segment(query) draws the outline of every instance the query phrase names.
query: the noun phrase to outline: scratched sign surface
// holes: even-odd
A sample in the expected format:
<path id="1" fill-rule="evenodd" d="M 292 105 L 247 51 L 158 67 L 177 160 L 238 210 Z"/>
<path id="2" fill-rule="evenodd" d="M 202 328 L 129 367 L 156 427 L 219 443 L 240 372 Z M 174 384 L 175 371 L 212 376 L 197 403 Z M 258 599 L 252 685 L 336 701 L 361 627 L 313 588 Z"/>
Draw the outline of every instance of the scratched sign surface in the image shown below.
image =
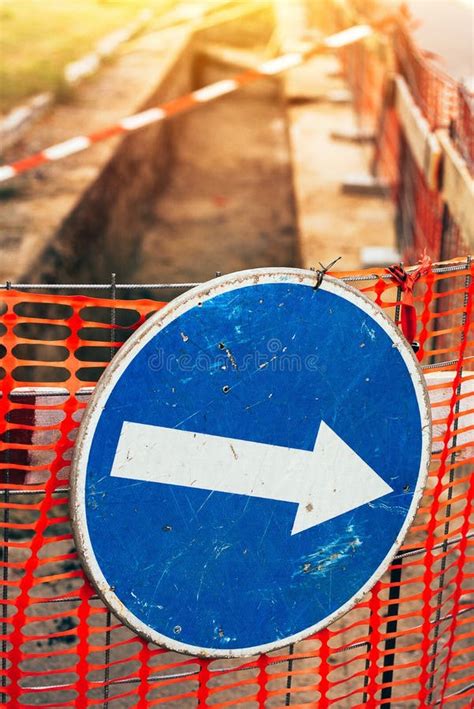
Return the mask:
<path id="1" fill-rule="evenodd" d="M 72 480 L 72 515 L 77 544 L 85 569 L 110 609 L 135 631 L 170 649 L 211 656 L 239 656 L 274 649 L 322 628 L 351 607 L 381 575 L 403 539 L 420 499 L 429 463 L 430 418 L 422 376 L 409 346 L 383 312 L 358 292 L 328 277 L 315 289 L 315 273 L 293 269 L 261 269 L 220 278 L 179 297 L 149 320 L 122 348 L 98 386 L 82 424 L 75 451 Z"/>

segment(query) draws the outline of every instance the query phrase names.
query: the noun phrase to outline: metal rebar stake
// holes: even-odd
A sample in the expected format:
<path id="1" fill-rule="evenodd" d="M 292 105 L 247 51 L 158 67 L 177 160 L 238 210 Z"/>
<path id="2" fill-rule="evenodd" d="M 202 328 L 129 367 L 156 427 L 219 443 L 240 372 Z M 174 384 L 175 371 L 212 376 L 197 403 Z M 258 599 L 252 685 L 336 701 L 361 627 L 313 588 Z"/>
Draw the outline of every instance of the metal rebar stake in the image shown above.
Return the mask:
<path id="1" fill-rule="evenodd" d="M 396 635 L 385 640 L 384 647 L 385 652 L 383 664 L 384 670 L 382 676 L 381 702 L 380 709 L 390 709 L 391 705 L 392 691 L 392 685 L 390 684 L 393 680 L 395 659 Z M 386 633 L 396 633 L 398 625 L 397 619 L 399 608 L 400 593 L 402 574 L 402 565 L 403 557 L 398 560 L 399 566 L 390 565 L 390 579 L 389 600 L 394 602 L 389 604 L 387 611 L 387 618 L 395 616 L 394 620 L 388 620 L 386 628 Z"/>
<path id="2" fill-rule="evenodd" d="M 286 686 L 287 690 L 288 690 L 285 696 L 285 706 L 290 706 L 291 702 L 291 697 L 292 677 L 291 673 L 293 668 L 293 660 L 291 657 L 288 661 L 288 672 Z M 292 656 L 294 652 L 294 643 L 289 644 L 289 655 Z"/>
<path id="3" fill-rule="evenodd" d="M 7 466 L 5 470 L 5 479 L 6 487 L 3 493 L 3 501 L 5 506 L 3 512 L 3 548 L 2 559 L 3 563 L 2 576 L 2 633 L 3 637 L 2 642 L 2 659 L 1 664 L 2 672 L 1 683 L 2 689 L 6 687 L 7 683 L 6 671 L 7 669 L 7 625 L 8 611 L 9 549 L 8 545 L 9 541 L 9 501 L 10 495 L 8 487 L 10 480 L 10 470 Z M 10 462 L 10 449 L 9 445 L 10 439 L 10 433 L 7 429 L 5 435 L 6 451 L 5 460 L 8 466 Z M 1 696 L 3 705 L 7 703 L 7 697 L 6 693 L 2 691 Z M 5 430 L 7 427 L 6 412 L 5 414 Z M 10 283 L 7 281 L 7 290 L 10 290 Z"/>
<path id="4" fill-rule="evenodd" d="M 103 698 L 103 708 L 107 709 L 109 702 L 110 663 L 110 649 L 111 633 L 110 629 L 111 623 L 111 612 L 107 607 L 106 618 L 105 649 L 104 658 L 104 675 Z M 111 328 L 110 331 L 110 361 L 112 360 L 115 352 L 114 343 L 115 345 L 115 336 L 116 314 L 115 306 L 116 294 L 116 273 L 111 273 L 110 293 L 112 302 L 110 321 Z"/>
<path id="5" fill-rule="evenodd" d="M 20 283 L 0 283 L 0 290 L 4 290 L 10 288 L 14 288 L 20 290 L 44 290 L 48 291 L 67 290 L 79 291 L 84 290 L 99 290 L 110 291 L 111 287 L 110 283 Z M 115 289 L 136 290 L 142 289 L 157 290 L 165 289 L 182 290 L 187 290 L 197 286 L 202 285 L 202 282 L 184 282 L 178 283 L 115 283 Z M 465 270 L 469 262 L 468 260 L 436 265 L 432 268 L 432 272 L 436 274 L 441 273 L 453 273 Z M 392 276 L 387 273 L 376 274 L 367 272 L 367 275 L 344 276 L 341 280 L 349 283 L 371 281 L 381 279 L 389 281 Z"/>
<path id="6" fill-rule="evenodd" d="M 434 628 L 434 637 L 432 657 L 430 665 L 430 676 L 428 684 L 429 693 L 428 700 L 428 705 L 432 705 L 434 688 L 434 679 L 436 668 L 436 658 L 438 646 L 442 599 L 444 591 L 444 583 L 446 564 L 447 539 L 450 527 L 451 501 L 453 495 L 454 467 L 456 456 L 456 452 L 451 452 L 450 459 L 449 484 L 447 495 L 447 502 L 445 516 L 446 520 L 444 526 L 443 556 L 441 560 L 441 573 L 439 579 Z M 461 378 L 456 390 L 457 397 L 454 409 L 454 414 L 452 444 L 452 450 L 457 446 L 457 432 L 459 425 L 459 419 L 458 415 L 460 406 L 460 399 L 463 369 L 461 365 L 459 372 Z M 469 297 L 469 291 L 471 283 L 471 276 L 469 272 L 465 279 L 465 289 L 461 322 L 460 344 L 464 341 L 464 330 L 467 318 L 467 308 Z M 470 268 L 471 257 L 467 256 L 467 267 Z"/>
<path id="7" fill-rule="evenodd" d="M 397 556 L 392 562 L 390 569 L 390 579 L 389 600 L 394 602 L 389 604 L 387 611 L 387 618 L 394 617 L 394 619 L 387 622 L 386 631 L 387 634 L 396 633 L 398 625 L 397 615 L 398 617 L 402 572 L 403 556 Z M 381 699 L 386 700 L 381 705 L 381 709 L 390 709 L 391 705 L 392 689 L 391 683 L 393 679 L 395 659 L 396 637 L 386 638 L 384 646 L 385 651 L 383 664 L 384 670 L 382 677 L 382 685 L 390 685 L 388 686 L 383 686 L 381 692 Z M 397 288 L 395 314 L 394 319 L 397 326 L 399 325 L 400 317 L 402 291 L 400 285 Z M 400 565 L 394 567 L 394 562 Z"/>
<path id="8" fill-rule="evenodd" d="M 2 633 L 3 637 L 2 642 L 2 657 L 1 666 L 2 670 L 1 685 L 5 689 L 7 682 L 6 672 L 7 666 L 7 629 L 8 607 L 8 580 L 9 558 L 9 549 L 8 545 L 9 541 L 9 491 L 7 487 L 3 494 L 3 501 L 5 505 L 3 512 L 3 521 L 4 525 L 3 532 L 3 548 L 2 559 L 3 563 L 2 576 Z M 8 446 L 10 437 L 7 431 L 5 439 L 7 445 L 6 456 L 6 461 L 8 466 L 10 455 L 10 449 Z M 10 479 L 10 472 L 8 468 L 5 471 L 5 482 L 8 486 Z M 1 696 L 2 704 L 7 704 L 7 695 L 2 691 Z"/>

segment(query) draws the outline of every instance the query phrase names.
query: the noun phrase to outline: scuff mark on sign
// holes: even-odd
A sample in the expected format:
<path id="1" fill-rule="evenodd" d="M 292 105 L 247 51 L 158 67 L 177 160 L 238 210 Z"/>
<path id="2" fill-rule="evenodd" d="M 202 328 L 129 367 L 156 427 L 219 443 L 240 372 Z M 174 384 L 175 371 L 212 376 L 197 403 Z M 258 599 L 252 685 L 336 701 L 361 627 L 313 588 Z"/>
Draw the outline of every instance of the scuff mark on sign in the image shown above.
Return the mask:
<path id="1" fill-rule="evenodd" d="M 305 556 L 302 565 L 293 573 L 293 578 L 297 577 L 303 574 L 323 574 L 332 573 L 332 567 L 337 563 L 354 552 L 362 543 L 360 539 L 354 532 L 354 526 L 350 523 L 346 528 L 346 534 L 334 540 L 329 544 L 312 554 Z"/>
<path id="2" fill-rule="evenodd" d="M 232 368 L 237 369 L 238 369 L 237 363 L 233 354 L 231 350 L 222 342 L 221 341 L 218 345 L 218 346 L 220 350 L 225 350 L 225 353 L 231 364 Z"/>

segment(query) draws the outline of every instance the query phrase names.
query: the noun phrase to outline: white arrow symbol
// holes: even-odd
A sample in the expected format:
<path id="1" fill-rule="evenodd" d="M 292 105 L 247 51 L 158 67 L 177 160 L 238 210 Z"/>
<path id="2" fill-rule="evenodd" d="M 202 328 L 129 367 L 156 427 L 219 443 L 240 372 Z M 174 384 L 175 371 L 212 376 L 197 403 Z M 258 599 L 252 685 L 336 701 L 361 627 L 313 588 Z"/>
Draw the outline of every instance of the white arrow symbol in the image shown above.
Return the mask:
<path id="1" fill-rule="evenodd" d="M 111 476 L 255 497 L 294 503 L 298 504 L 291 535 L 298 533 L 393 492 L 392 488 L 322 420 L 320 426 L 313 452 L 248 441 L 124 421 L 111 471 Z"/>

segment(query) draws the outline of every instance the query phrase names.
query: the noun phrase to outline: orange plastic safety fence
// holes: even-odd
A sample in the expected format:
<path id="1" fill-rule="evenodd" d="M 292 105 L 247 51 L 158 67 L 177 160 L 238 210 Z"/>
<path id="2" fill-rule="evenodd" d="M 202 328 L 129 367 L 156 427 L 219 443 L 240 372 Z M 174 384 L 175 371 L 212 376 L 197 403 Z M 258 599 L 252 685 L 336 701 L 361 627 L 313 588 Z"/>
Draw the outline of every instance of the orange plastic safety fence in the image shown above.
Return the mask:
<path id="1" fill-rule="evenodd" d="M 454 118 L 450 127 L 452 136 L 457 148 L 464 159 L 472 175 L 474 175 L 474 93 L 469 91 L 465 86 L 458 87 L 458 110 L 457 114 Z"/>
<path id="2" fill-rule="evenodd" d="M 285 649 L 246 660 L 204 660 L 172 653 L 141 640 L 109 613 L 86 580 L 75 553 L 68 512 L 68 471 L 78 423 L 97 378 L 115 352 L 134 329 L 163 304 L 152 300 L 114 301 L 90 297 L 40 295 L 9 290 L 0 291 L 0 505 L 2 593 L 1 697 L 9 706 L 82 707 L 105 705 L 120 707 L 260 707 L 467 706 L 474 693 L 474 641 L 473 618 L 474 538 L 472 524 L 474 441 L 474 382 L 473 329 L 474 269 L 468 261 L 453 271 L 427 274 L 416 283 L 415 296 L 418 315 L 419 358 L 425 369 L 432 403 L 434 429 L 432 466 L 422 503 L 414 523 L 390 570 L 358 606 L 324 631 Z M 397 287 L 384 278 L 359 273 L 355 284 L 393 317 L 398 314 Z M 450 330 L 450 345 L 441 347 L 439 341 Z"/>
<path id="3" fill-rule="evenodd" d="M 447 212 L 439 190 L 429 188 L 423 173 L 417 166 L 399 123 L 390 88 L 390 78 L 394 71 L 402 75 L 415 102 L 419 107 L 432 130 L 442 128 L 449 129 L 454 144 L 470 170 L 474 175 L 474 94 L 440 69 L 430 57 L 418 47 L 412 35 L 409 20 L 404 12 L 388 17 L 385 26 L 376 20 L 384 6 L 376 2 L 365 6 L 356 0 L 333 0 L 333 13 L 336 25 L 343 26 L 353 17 L 370 22 L 375 17 L 375 27 L 380 27 L 376 37 L 344 48 L 340 53 L 342 66 L 353 96 L 354 109 L 361 128 L 375 133 L 375 146 L 371 172 L 388 184 L 397 207 L 398 243 L 403 261 L 413 262 L 425 248 L 433 259 L 447 259 L 466 253 L 466 245 L 460 230 Z"/>
<path id="4" fill-rule="evenodd" d="M 374 173 L 385 182 L 389 186 L 393 200 L 397 202 L 401 181 L 400 177 L 401 145 L 401 136 L 399 120 L 394 106 L 386 106 L 381 110 L 383 111 L 379 121 L 379 128 L 376 139 L 373 164 L 374 166 Z"/>
<path id="5" fill-rule="evenodd" d="M 347 47 L 340 51 L 340 57 L 345 75 L 352 93 L 354 109 L 361 127 L 368 131 L 375 131 L 380 114 L 384 107 L 384 89 L 387 76 L 387 56 L 383 49 L 379 39 L 376 50 L 368 41 L 356 43 Z"/>
<path id="6" fill-rule="evenodd" d="M 394 35 L 394 45 L 397 62 L 397 69 L 405 79 L 415 101 L 419 106 L 432 129 L 448 128 L 451 121 L 458 113 L 458 82 L 452 77 L 444 72 L 420 50 L 411 36 L 409 28 L 401 21 Z"/>
<path id="7" fill-rule="evenodd" d="M 418 255 L 426 249 L 427 254 L 435 261 L 441 260 L 442 255 L 443 229 L 443 201 L 439 192 L 428 187 L 424 175 L 418 167 L 406 141 L 402 137 L 401 142 L 399 168 L 402 178 L 399 183 L 396 201 L 398 215 L 397 232 L 399 249 L 403 260 L 408 263 L 415 261 Z M 452 258 L 463 253 L 463 251 L 447 254 L 446 259 Z"/>

